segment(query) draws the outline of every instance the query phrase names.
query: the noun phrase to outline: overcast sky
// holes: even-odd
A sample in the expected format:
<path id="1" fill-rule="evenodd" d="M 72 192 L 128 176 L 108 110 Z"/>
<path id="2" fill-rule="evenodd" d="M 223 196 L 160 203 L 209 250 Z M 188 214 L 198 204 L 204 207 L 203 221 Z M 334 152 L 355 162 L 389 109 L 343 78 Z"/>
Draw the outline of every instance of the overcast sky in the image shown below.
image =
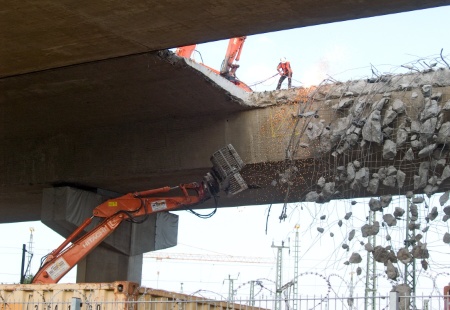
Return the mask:
<path id="1" fill-rule="evenodd" d="M 249 85 L 268 78 L 275 74 L 280 57 L 287 57 L 294 70 L 294 86 L 317 84 L 328 76 L 343 81 L 371 76 L 371 63 L 380 73 L 399 73 L 408 71 L 399 66 L 408 63 L 416 63 L 419 58 L 438 58 L 442 48 L 447 60 L 450 54 L 450 41 L 447 33 L 450 28 L 450 6 L 439 8 L 291 30 L 248 37 L 243 50 L 237 76 Z M 294 204 L 289 207 L 289 218 L 281 224 L 277 219 L 281 211 L 281 206 L 272 206 L 270 214 L 268 205 L 219 210 L 213 218 L 204 220 L 186 212 L 180 212 L 179 246 L 172 248 L 171 252 L 240 255 L 259 257 L 276 257 L 276 251 L 270 244 L 281 245 L 282 240 L 293 243 L 295 224 L 300 223 L 302 261 L 299 272 L 316 271 L 323 275 L 335 272 L 348 281 L 355 266 L 344 267 L 343 263 L 351 253 L 342 251 L 341 246 L 349 231 L 354 227 L 358 229 L 364 221 L 366 204 L 352 206 L 349 201 L 321 205 Z M 246 283 L 257 278 L 275 279 L 275 265 L 256 264 L 251 266 L 242 263 L 228 264 L 223 263 L 168 261 L 159 262 L 146 258 L 144 262 L 143 285 L 165 289 L 191 293 L 201 289 L 211 290 L 224 296 L 228 295 L 228 276 L 236 280 L 235 288 L 242 285 L 241 294 L 248 294 L 249 289 Z M 32 272 L 36 272 L 40 257 L 57 247 L 63 239 L 38 222 L 0 225 L 0 252 L 2 259 L 0 266 L 0 282 L 18 282 L 19 276 L 22 244 L 29 242 L 29 227 L 34 227 L 35 256 L 33 260 Z M 206 65 L 219 69 L 228 44 L 225 40 L 197 46 L 196 59 L 200 61 L 200 55 Z M 317 288 L 316 293 L 325 293 L 325 284 L 320 277 L 311 277 L 302 281 Z M 292 277 L 293 247 L 290 254 L 285 250 L 286 282 Z M 252 88 L 257 91 L 275 90 L 277 78 L 273 78 Z M 360 215 L 340 228 L 336 228 L 336 221 L 350 211 Z M 332 286 L 341 293 L 349 292 L 345 282 L 338 280 Z M 448 247 L 438 247 L 446 261 L 448 255 Z M 446 224 L 438 225 L 434 232 L 448 231 Z M 63 281 L 74 282 L 75 278 L 72 271 Z M 319 225 L 326 228 L 326 234 L 319 234 L 316 229 Z M 424 286 L 432 290 L 431 280 L 423 280 Z M 448 266 L 444 264 L 433 270 L 448 271 Z M 325 222 L 321 222 L 317 217 L 323 214 L 328 216 Z M 330 239 L 329 233 L 332 229 L 337 235 Z M 439 284 L 450 282 L 444 276 Z M 384 280 L 383 286 L 389 287 L 389 282 Z M 360 250 L 355 239 L 355 249 Z M 266 235 L 266 222 L 268 218 L 268 229 Z"/>

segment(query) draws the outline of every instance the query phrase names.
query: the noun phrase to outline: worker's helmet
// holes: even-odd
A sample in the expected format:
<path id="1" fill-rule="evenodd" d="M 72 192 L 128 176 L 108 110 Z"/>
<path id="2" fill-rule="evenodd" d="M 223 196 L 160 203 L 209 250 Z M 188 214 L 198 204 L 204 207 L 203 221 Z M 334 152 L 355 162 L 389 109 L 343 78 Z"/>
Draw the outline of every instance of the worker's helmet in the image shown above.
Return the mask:
<path id="1" fill-rule="evenodd" d="M 286 63 L 286 57 L 281 57 L 280 60 L 281 63 Z"/>

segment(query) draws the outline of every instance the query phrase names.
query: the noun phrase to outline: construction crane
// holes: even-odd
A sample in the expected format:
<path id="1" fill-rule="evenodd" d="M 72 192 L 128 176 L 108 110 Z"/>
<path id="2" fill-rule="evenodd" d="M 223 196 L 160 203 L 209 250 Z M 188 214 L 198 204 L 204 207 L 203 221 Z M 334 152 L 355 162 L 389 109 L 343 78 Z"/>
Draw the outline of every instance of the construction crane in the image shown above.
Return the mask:
<path id="1" fill-rule="evenodd" d="M 155 259 L 160 261 L 169 259 L 172 260 L 181 260 L 200 261 L 223 262 L 231 263 L 232 262 L 244 263 L 255 264 L 270 264 L 270 265 L 275 263 L 274 259 L 269 257 L 253 257 L 243 256 L 221 255 L 201 254 L 183 253 L 151 252 L 144 255 L 144 258 L 148 258 Z"/>

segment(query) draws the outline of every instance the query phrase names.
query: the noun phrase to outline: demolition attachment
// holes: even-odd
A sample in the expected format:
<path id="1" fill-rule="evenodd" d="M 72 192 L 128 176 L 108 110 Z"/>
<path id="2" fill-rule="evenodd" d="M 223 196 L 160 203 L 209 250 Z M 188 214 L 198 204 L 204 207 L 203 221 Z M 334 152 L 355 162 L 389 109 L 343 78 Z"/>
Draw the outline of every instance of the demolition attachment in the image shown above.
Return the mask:
<path id="1" fill-rule="evenodd" d="M 248 188 L 247 184 L 239 173 L 245 164 L 237 153 L 233 146 L 230 143 L 229 145 L 215 152 L 210 159 L 213 165 L 211 171 L 206 178 L 211 190 L 214 194 L 218 193 L 221 189 L 225 191 L 227 195 L 232 196 Z"/>

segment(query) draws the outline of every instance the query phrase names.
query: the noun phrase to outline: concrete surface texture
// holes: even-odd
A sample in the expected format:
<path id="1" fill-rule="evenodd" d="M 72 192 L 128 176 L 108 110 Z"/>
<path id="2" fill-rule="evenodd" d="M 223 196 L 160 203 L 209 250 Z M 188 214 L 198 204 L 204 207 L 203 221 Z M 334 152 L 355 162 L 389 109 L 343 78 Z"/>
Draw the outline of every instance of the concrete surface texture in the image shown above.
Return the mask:
<path id="1" fill-rule="evenodd" d="M 182 1 L 166 1 L 152 2 L 139 0 L 126 3 L 119 1 L 76 2 L 47 0 L 38 2 L 33 1 L 9 2 L 2 5 L 2 17 L 0 21 L 0 36 L 4 43 L 0 48 L 0 77 L 4 77 L 63 67 L 70 65 L 102 60 L 131 55 L 196 43 L 206 42 L 243 35 L 247 35 L 373 16 L 441 6 L 450 4 L 449 0 L 413 1 L 402 0 L 398 1 L 333 1 L 329 0 L 292 2 L 288 1 L 248 0 L 243 2 L 234 0 L 217 2 L 203 1 L 190 2 Z"/>

